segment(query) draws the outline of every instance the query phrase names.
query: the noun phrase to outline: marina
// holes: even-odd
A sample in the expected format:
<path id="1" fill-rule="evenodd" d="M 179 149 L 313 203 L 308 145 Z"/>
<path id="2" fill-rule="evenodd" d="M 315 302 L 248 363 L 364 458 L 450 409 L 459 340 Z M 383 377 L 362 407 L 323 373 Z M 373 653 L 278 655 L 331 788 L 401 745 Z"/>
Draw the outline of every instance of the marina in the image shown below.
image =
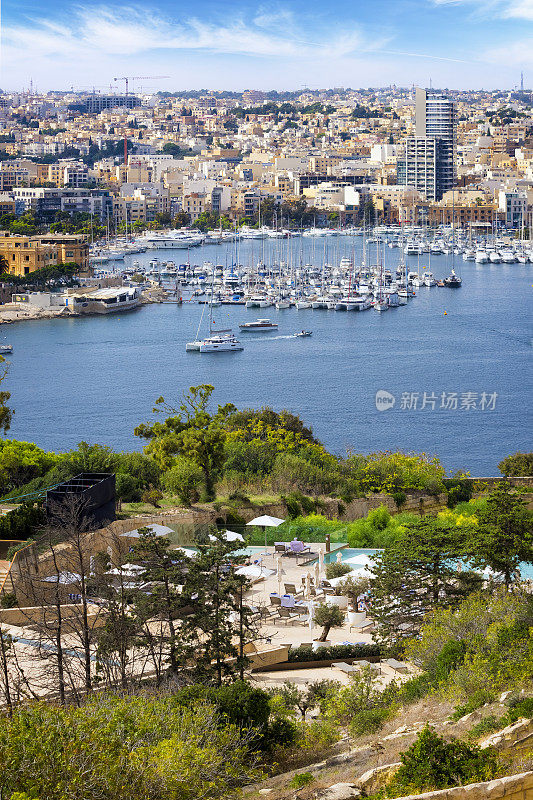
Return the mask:
<path id="1" fill-rule="evenodd" d="M 81 439 L 101 442 L 119 449 L 142 447 L 132 428 L 150 418 L 154 399 L 160 395 L 175 401 L 190 385 L 214 384 L 216 403 L 232 402 L 241 407 L 293 408 L 314 427 L 317 436 L 333 451 L 415 450 L 438 454 L 449 471 L 467 466 L 473 474 L 497 474 L 497 462 L 510 452 L 527 449 L 527 411 L 531 387 L 530 372 L 531 342 L 530 315 L 531 269 L 529 265 L 467 261 L 455 256 L 455 268 L 463 283 L 460 291 L 422 285 L 401 305 L 403 289 L 398 290 L 399 305 L 386 313 L 343 313 L 342 306 L 352 305 L 353 292 L 335 303 L 341 308 L 313 307 L 311 299 L 297 300 L 290 308 L 276 308 L 275 299 L 266 312 L 240 302 L 212 302 L 213 331 L 240 331 L 239 324 L 268 316 L 279 328 L 268 333 L 239 335 L 242 350 L 198 357 L 185 346 L 208 337 L 210 279 L 180 287 L 184 302 L 147 305 L 135 313 L 34 321 L 9 325 L 9 341 L 17 355 L 11 360 L 6 384 L 16 409 L 10 435 L 52 449 L 74 448 Z M 204 257 L 221 266 L 222 275 L 214 275 L 214 292 L 217 296 L 217 280 L 241 271 L 232 266 L 235 242 L 194 249 L 189 261 L 182 251 L 165 252 L 167 260 L 202 270 Z M 362 237 L 327 237 L 326 254 L 333 274 L 345 257 L 358 267 L 363 261 Z M 266 263 L 275 264 L 288 240 L 248 240 L 239 244 L 239 264 L 256 265 L 264 250 Z M 431 271 L 436 280 L 451 276 L 452 253 L 427 256 L 405 256 L 408 274 Z M 317 297 L 322 293 L 324 241 L 317 237 L 300 237 L 303 264 L 312 263 Z M 442 393 L 477 394 L 478 405 L 469 411 L 440 408 Z M 403 257 L 400 248 L 384 247 L 384 270 L 394 274 Z M 129 271 L 136 260 L 149 273 L 153 252 L 128 255 L 119 265 Z M 395 398 L 394 406 L 384 413 L 376 408 L 376 393 L 384 389 Z M 498 394 L 494 410 L 482 412 L 478 403 L 484 391 Z M 377 265 L 377 245 L 367 247 L 367 263 Z M 171 277 L 163 283 L 171 292 L 177 281 Z M 349 267 L 345 278 L 333 276 L 330 282 L 351 280 Z M 437 400 L 423 407 L 424 394 Z M 313 333 L 311 337 L 294 336 L 301 330 Z M 257 298 L 260 292 L 252 285 L 250 295 Z"/>

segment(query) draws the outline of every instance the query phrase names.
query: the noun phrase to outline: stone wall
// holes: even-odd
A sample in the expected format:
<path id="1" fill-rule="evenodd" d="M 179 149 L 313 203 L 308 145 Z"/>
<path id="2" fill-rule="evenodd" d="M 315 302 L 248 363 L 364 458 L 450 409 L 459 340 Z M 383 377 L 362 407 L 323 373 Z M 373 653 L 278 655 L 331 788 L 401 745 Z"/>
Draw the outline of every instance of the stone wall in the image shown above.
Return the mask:
<path id="1" fill-rule="evenodd" d="M 521 774 L 500 778 L 487 782 L 472 784 L 465 786 L 406 796 L 395 800 L 502 800 L 533 800 L 533 771 Z"/>

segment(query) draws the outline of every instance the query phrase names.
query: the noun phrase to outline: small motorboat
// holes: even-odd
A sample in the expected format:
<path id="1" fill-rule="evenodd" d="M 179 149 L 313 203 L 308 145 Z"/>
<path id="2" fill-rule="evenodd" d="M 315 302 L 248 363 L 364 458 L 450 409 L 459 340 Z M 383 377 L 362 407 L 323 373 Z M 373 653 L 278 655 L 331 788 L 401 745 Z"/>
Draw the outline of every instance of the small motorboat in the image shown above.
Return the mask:
<path id="1" fill-rule="evenodd" d="M 312 331 L 307 331 L 303 330 L 301 331 L 296 333 L 295 336 L 296 337 L 308 337 L 312 335 Z"/>
<path id="2" fill-rule="evenodd" d="M 5 354 L 9 354 L 13 352 L 13 346 L 8 344 L 2 344 L 4 345 L 0 345 L 0 355 Z"/>
<path id="3" fill-rule="evenodd" d="M 447 288 L 460 288 L 462 283 L 462 279 L 456 275 L 454 270 L 452 269 L 450 276 L 444 279 L 444 283 Z"/>
<path id="4" fill-rule="evenodd" d="M 439 280 L 437 283 L 437 287 L 443 288 L 444 286 L 445 288 L 445 284 L 443 280 Z"/>

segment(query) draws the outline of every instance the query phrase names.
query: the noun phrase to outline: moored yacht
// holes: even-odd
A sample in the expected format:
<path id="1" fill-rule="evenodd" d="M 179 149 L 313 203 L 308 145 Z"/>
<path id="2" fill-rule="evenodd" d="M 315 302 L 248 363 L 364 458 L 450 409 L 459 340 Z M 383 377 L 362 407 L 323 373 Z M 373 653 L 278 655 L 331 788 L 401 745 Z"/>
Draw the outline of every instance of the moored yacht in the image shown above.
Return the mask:
<path id="1" fill-rule="evenodd" d="M 449 288 L 459 288 L 462 283 L 462 279 L 456 275 L 453 268 L 450 276 L 444 279 L 444 285 Z"/>
<path id="2" fill-rule="evenodd" d="M 200 353 L 228 352 L 235 351 L 240 351 L 244 350 L 244 347 L 231 331 L 219 331 L 221 332 L 214 333 L 202 341 L 198 349 Z"/>

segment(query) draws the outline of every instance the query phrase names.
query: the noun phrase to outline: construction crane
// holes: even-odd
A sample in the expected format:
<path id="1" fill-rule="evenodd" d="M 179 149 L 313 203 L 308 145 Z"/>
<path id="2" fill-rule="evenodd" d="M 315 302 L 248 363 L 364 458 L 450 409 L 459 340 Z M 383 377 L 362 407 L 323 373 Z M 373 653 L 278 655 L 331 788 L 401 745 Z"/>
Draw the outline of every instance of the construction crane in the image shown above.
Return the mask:
<path id="1" fill-rule="evenodd" d="M 122 80 L 125 82 L 125 87 L 126 107 L 127 109 L 127 101 L 129 86 L 129 81 L 140 80 L 160 80 L 169 78 L 171 76 L 123 76 L 121 77 L 113 77 L 115 82 Z M 126 173 L 126 180 L 127 178 L 127 166 L 128 160 L 127 141 L 127 137 L 125 134 L 124 139 L 124 162 Z"/>
<path id="2" fill-rule="evenodd" d="M 158 80 L 167 79 L 171 76 L 124 76 L 122 77 L 113 77 L 115 82 L 122 80 L 125 82 L 125 92 L 126 98 L 128 95 L 129 81 L 140 80 Z"/>

